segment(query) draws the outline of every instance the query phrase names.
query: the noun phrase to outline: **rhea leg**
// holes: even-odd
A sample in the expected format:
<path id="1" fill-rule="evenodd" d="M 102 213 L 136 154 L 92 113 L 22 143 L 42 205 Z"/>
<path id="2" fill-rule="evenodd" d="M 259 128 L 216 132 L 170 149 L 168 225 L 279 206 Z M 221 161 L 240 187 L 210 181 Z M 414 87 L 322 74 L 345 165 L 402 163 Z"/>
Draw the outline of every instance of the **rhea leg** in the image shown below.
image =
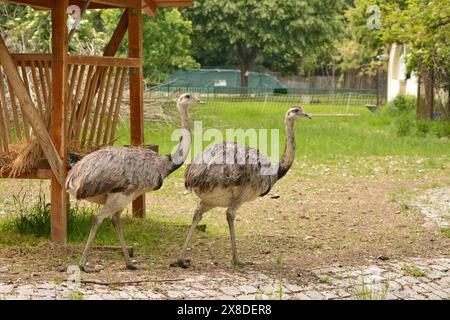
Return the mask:
<path id="1" fill-rule="evenodd" d="M 137 268 L 133 263 L 129 255 L 129 253 L 125 242 L 123 233 L 120 222 L 120 217 L 121 211 L 117 211 L 112 217 L 112 222 L 114 226 L 122 248 L 123 254 L 126 264 L 127 268 L 132 270 L 136 270 Z"/>
<path id="2" fill-rule="evenodd" d="M 80 265 L 83 271 L 87 272 L 91 272 L 96 270 L 88 269 L 86 265 L 88 255 L 92 247 L 95 236 L 99 227 L 105 218 L 113 215 L 114 213 L 122 211 L 125 206 L 132 200 L 129 196 L 118 194 L 108 195 L 106 202 L 97 215 L 93 219 L 93 224 L 80 262 Z"/>
<path id="3" fill-rule="evenodd" d="M 237 251 L 235 233 L 234 222 L 235 218 L 236 210 L 235 208 L 228 208 L 226 214 L 229 227 L 230 236 L 232 253 L 232 261 L 233 265 L 238 266 L 243 266 L 244 264 L 239 259 Z"/>
<path id="4" fill-rule="evenodd" d="M 197 225 L 201 220 L 203 216 L 203 214 L 212 209 L 212 207 L 208 205 L 203 202 L 200 202 L 200 203 L 196 210 L 195 211 L 193 219 L 186 239 L 180 257 L 177 262 L 171 264 L 172 267 L 177 267 L 188 268 L 190 264 L 190 261 L 185 259 L 187 249 Z"/>
<path id="5" fill-rule="evenodd" d="M 107 207 L 103 207 L 99 213 L 99 214 L 95 216 L 94 215 L 93 222 L 87 242 L 80 262 L 80 266 L 82 270 L 86 272 L 91 272 L 95 270 L 89 269 L 87 268 L 86 264 L 88 255 L 92 247 L 93 241 L 99 227 L 102 223 L 105 217 L 109 216 L 109 212 L 107 211 Z"/>

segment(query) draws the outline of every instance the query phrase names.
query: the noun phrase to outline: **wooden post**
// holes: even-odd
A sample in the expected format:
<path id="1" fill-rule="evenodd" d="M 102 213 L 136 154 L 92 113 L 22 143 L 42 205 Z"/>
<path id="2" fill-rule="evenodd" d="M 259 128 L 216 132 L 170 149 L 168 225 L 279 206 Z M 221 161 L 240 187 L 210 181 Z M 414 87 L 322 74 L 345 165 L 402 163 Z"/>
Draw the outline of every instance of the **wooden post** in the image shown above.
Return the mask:
<path id="1" fill-rule="evenodd" d="M 53 142 L 62 161 L 60 169 L 64 180 L 67 174 L 67 119 L 68 107 L 67 103 L 68 81 L 68 43 L 67 14 L 68 0 L 54 1 L 54 6 L 52 10 L 52 107 L 50 133 Z M 65 186 L 58 181 L 53 173 L 51 179 L 51 236 L 53 241 L 59 243 L 64 244 L 67 239 L 67 212 L 68 198 Z"/>
<path id="2" fill-rule="evenodd" d="M 128 25 L 129 45 L 129 57 L 133 58 L 137 58 L 141 60 L 139 68 L 130 68 L 130 74 L 129 78 L 130 88 L 130 110 L 131 144 L 134 145 L 140 145 L 144 144 L 144 131 L 143 108 L 143 73 L 142 60 L 143 56 L 142 37 L 142 12 L 140 8 L 131 8 L 129 11 Z M 145 205 L 145 196 L 143 195 L 134 200 L 132 205 L 133 217 L 137 217 L 144 218 L 146 210 Z"/>
<path id="3" fill-rule="evenodd" d="M 0 63 L 3 67 L 6 75 L 13 88 L 20 103 L 23 111 L 34 132 L 43 151 L 48 160 L 53 172 L 55 173 L 58 180 L 63 183 L 63 178 L 60 169 L 62 165 L 62 162 L 48 132 L 46 127 L 30 96 L 30 94 L 19 75 L 16 65 L 11 57 L 3 40 L 0 35 Z"/>

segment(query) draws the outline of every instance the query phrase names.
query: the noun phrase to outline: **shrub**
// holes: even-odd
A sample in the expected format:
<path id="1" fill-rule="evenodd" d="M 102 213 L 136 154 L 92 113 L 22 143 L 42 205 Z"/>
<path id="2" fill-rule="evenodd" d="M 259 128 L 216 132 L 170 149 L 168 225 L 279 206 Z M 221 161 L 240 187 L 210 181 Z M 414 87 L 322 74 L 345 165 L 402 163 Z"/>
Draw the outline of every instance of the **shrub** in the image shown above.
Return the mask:
<path id="1" fill-rule="evenodd" d="M 51 222 L 51 206 L 46 200 L 45 194 L 40 190 L 35 202 L 26 205 L 27 194 L 21 192 L 17 195 L 13 195 L 14 206 L 17 213 L 8 219 L 2 226 L 3 230 L 25 235 L 29 235 L 46 238 L 50 238 Z M 75 239 L 84 238 L 90 229 L 91 223 L 95 210 L 94 208 L 74 206 L 69 208 L 67 220 L 68 233 L 70 240 Z"/>
<path id="2" fill-rule="evenodd" d="M 425 137 L 426 136 L 430 133 L 432 126 L 432 122 L 424 120 L 417 120 L 416 123 L 416 132 L 417 136 L 421 137 Z"/>
<path id="3" fill-rule="evenodd" d="M 398 114 L 413 112 L 416 108 L 416 98 L 412 96 L 406 96 L 400 95 L 395 98 L 395 99 L 391 101 L 387 104 L 387 111 L 393 115 L 400 115 Z"/>

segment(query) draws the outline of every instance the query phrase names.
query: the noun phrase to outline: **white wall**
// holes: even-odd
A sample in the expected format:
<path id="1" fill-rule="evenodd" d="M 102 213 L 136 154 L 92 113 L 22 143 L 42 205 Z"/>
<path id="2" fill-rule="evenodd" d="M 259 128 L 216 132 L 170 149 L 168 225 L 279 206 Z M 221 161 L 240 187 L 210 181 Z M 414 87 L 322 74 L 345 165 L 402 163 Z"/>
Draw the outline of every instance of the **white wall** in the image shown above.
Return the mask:
<path id="1" fill-rule="evenodd" d="M 417 86 L 418 84 L 416 75 L 412 74 L 410 78 L 406 80 L 405 51 L 404 45 L 392 45 L 389 57 L 388 78 L 388 101 L 390 101 L 400 94 L 405 94 L 410 95 L 417 96 Z"/>

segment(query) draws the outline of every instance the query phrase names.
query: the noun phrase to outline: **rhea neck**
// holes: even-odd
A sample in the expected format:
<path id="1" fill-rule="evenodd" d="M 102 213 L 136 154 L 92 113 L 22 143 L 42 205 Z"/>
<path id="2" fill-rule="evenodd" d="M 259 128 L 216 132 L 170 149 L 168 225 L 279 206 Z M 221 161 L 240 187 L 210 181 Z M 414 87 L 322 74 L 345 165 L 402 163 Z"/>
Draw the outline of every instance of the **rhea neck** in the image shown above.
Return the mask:
<path id="1" fill-rule="evenodd" d="M 285 119 L 286 139 L 285 150 L 280 160 L 278 170 L 278 179 L 280 179 L 286 175 L 293 163 L 295 155 L 296 145 L 294 128 L 294 124 L 295 120 L 293 119 L 287 118 Z"/>
<path id="2" fill-rule="evenodd" d="M 186 160 L 189 153 L 191 141 L 190 122 L 187 110 L 187 106 L 178 104 L 177 107 L 180 113 L 182 126 L 181 131 L 181 135 L 180 142 L 175 152 L 170 155 L 171 166 L 169 170 L 169 174 L 181 167 Z"/>

